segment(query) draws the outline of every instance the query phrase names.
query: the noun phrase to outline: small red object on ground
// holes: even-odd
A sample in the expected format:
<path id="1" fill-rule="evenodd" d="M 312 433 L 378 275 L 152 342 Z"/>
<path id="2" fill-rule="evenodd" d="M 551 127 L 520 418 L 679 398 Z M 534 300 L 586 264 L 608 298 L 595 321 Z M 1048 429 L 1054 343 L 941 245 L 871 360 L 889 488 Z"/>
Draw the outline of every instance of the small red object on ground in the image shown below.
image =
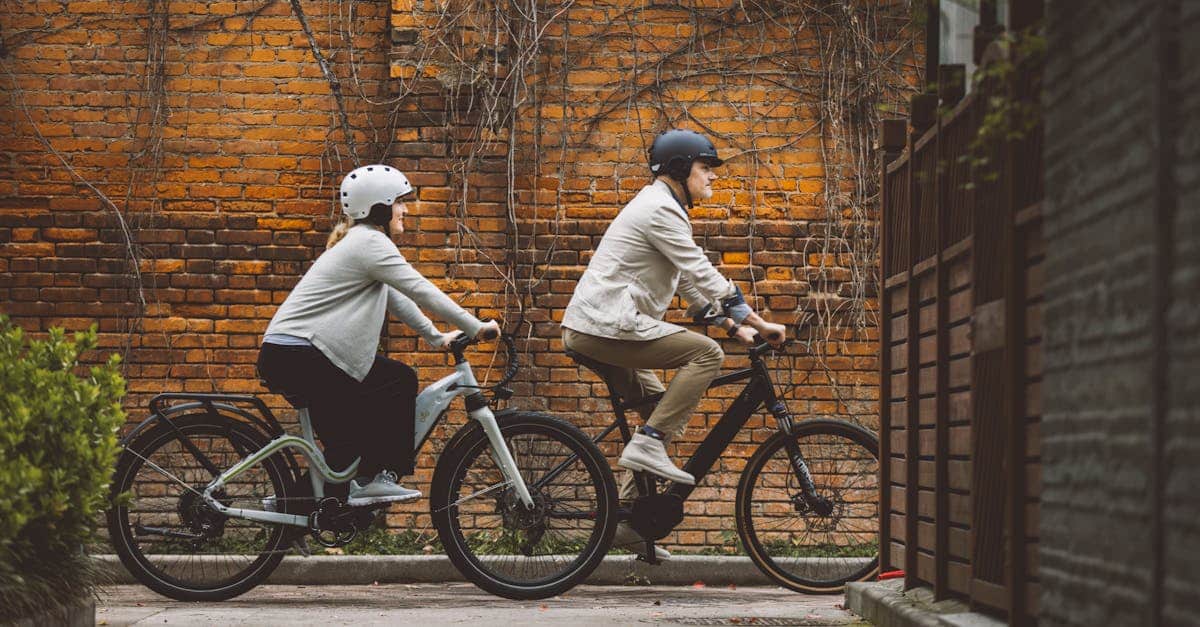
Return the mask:
<path id="1" fill-rule="evenodd" d="M 906 573 L 902 570 L 892 570 L 894 571 L 883 572 L 879 574 L 878 579 L 880 581 L 904 577 Z"/>

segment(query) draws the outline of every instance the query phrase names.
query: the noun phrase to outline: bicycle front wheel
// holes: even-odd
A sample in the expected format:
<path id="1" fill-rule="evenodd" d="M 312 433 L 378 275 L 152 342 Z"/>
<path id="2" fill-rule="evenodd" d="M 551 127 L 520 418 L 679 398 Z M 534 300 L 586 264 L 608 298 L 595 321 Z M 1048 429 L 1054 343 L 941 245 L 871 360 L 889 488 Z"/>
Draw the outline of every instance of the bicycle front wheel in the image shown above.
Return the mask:
<path id="1" fill-rule="evenodd" d="M 186 601 L 217 601 L 237 596 L 261 582 L 280 564 L 286 543 L 284 526 L 227 517 L 206 505 L 200 495 L 215 476 L 267 443 L 266 436 L 246 423 L 223 417 L 199 414 L 174 418 L 171 425 L 158 426 L 137 437 L 120 456 L 111 489 L 113 501 L 108 512 L 108 532 L 114 549 L 129 572 L 154 591 L 174 599 Z M 277 454 L 236 477 L 214 496 L 228 507 L 262 510 L 268 497 L 275 503 L 286 503 L 284 478 L 289 475 Z"/>
<path id="2" fill-rule="evenodd" d="M 616 486 L 607 461 L 593 442 L 578 428 L 554 417 L 534 413 L 502 414 L 497 417 L 501 432 L 534 501 L 532 508 L 523 504 L 492 458 L 489 440 L 478 424 L 472 424 L 456 435 L 443 452 L 434 475 L 431 496 L 433 522 L 449 558 L 465 577 L 486 591 L 511 599 L 537 599 L 558 595 L 577 584 L 593 571 L 609 548 L 616 524 Z"/>
<path id="3" fill-rule="evenodd" d="M 846 583 L 872 578 L 878 570 L 878 440 L 870 431 L 848 422 L 832 420 L 809 420 L 796 425 L 792 434 L 778 433 L 762 445 L 747 464 L 737 491 L 737 531 L 750 558 L 765 574 L 786 588 L 809 593 L 840 593 Z M 790 440 L 795 442 L 805 462 L 822 504 L 810 503 L 804 496 L 788 450 Z"/>

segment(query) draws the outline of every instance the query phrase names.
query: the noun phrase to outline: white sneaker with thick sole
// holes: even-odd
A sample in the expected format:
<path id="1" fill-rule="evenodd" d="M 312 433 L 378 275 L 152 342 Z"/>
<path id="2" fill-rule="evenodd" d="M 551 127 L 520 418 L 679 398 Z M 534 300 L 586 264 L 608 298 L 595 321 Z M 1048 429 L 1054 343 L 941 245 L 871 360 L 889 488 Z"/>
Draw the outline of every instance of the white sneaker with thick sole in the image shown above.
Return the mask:
<path id="1" fill-rule="evenodd" d="M 397 483 L 397 474 L 386 470 L 377 474 L 373 481 L 364 485 L 360 485 L 357 480 L 351 482 L 347 504 L 354 507 L 412 500 L 421 497 L 421 491 L 405 488 Z"/>
<path id="2" fill-rule="evenodd" d="M 668 457 L 663 442 L 642 433 L 636 433 L 625 447 L 618 461 L 618 466 L 632 470 L 648 472 L 672 481 L 687 485 L 696 485 L 694 476 L 677 468 Z"/>
<path id="3" fill-rule="evenodd" d="M 631 551 L 641 556 L 645 557 L 645 544 L 646 540 L 627 522 L 619 522 L 613 540 L 613 546 L 619 548 Z M 665 561 L 671 559 L 671 552 L 655 544 L 654 548 L 655 556 L 659 561 Z"/>

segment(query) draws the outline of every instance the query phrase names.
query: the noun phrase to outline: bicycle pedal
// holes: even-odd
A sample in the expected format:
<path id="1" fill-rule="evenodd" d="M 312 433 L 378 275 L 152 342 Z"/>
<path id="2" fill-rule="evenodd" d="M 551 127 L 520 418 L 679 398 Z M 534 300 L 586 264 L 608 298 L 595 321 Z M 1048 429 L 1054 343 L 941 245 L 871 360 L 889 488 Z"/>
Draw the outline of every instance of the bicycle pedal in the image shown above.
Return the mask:
<path id="1" fill-rule="evenodd" d="M 657 558 L 658 557 L 653 555 L 647 556 L 648 555 L 636 554 L 636 561 L 642 561 L 650 565 L 655 566 L 659 565 L 663 562 Z"/>

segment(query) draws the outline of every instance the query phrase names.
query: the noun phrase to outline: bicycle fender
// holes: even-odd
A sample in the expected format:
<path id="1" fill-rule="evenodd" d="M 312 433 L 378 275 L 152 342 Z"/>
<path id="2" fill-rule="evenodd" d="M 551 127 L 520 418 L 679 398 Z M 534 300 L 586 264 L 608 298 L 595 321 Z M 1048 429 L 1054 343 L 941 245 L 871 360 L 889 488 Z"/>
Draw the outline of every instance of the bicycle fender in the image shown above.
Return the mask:
<path id="1" fill-rule="evenodd" d="M 121 448 L 128 446 L 139 434 L 147 429 L 153 424 L 166 419 L 158 414 L 152 414 L 137 425 L 127 434 L 121 437 L 118 443 Z"/>

